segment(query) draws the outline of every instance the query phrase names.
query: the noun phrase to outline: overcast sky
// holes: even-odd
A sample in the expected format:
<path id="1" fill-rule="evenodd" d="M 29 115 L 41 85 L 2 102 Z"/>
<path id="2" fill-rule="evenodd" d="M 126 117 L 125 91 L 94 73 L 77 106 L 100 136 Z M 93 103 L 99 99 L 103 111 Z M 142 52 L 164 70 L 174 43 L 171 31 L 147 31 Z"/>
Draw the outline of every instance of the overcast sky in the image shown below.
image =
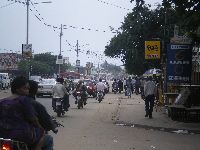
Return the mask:
<path id="1" fill-rule="evenodd" d="M 59 33 L 61 24 L 68 25 L 63 27 L 62 46 L 62 56 L 69 57 L 69 61 L 74 65 L 77 58 L 75 50 L 75 46 L 78 39 L 80 52 L 79 57 L 82 66 L 87 62 L 92 62 L 96 65 L 105 61 L 106 60 L 110 63 L 118 65 L 122 64 L 119 59 L 111 59 L 102 55 L 106 45 L 115 34 L 111 32 L 109 26 L 113 27 L 115 29 L 119 28 L 125 17 L 131 10 L 135 6 L 129 2 L 131 0 L 50 0 L 53 2 L 49 4 L 40 3 L 46 0 L 30 0 L 29 23 L 29 42 L 32 46 L 35 54 L 48 52 L 52 52 L 53 55 L 58 55 L 60 51 L 60 42 Z M 13 4 L 13 1 L 9 0 L 0 0 L 0 52 L 7 52 L 11 50 L 21 53 L 21 45 L 26 43 L 26 13 L 27 15 L 26 5 L 18 2 Z M 161 0 L 146 0 L 146 3 L 150 3 L 153 4 L 157 2 L 161 2 Z M 18 1 L 25 2 L 25 0 L 16 0 Z M 31 4 L 36 2 L 40 4 Z M 5 8 L 4 6 L 8 4 Z"/>

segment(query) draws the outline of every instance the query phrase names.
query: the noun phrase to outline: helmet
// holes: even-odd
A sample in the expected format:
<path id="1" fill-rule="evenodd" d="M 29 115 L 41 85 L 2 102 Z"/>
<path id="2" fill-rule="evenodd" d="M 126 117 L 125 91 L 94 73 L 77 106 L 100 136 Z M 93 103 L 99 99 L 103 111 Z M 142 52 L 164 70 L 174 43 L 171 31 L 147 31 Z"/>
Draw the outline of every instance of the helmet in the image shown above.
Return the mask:
<path id="1" fill-rule="evenodd" d="M 81 84 L 83 83 L 83 80 L 79 80 L 78 83 Z"/>

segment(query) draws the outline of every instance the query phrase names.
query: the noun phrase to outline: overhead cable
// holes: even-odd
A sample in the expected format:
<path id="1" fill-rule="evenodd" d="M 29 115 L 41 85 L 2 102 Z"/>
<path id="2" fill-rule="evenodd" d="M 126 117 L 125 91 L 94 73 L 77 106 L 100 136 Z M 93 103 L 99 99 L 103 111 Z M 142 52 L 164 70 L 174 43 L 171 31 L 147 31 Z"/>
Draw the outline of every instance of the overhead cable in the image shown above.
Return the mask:
<path id="1" fill-rule="evenodd" d="M 0 6 L 0 10 L 2 8 L 4 8 L 11 5 L 15 3 L 16 2 L 14 2 Z"/>
<path id="2" fill-rule="evenodd" d="M 98 1 L 105 4 L 113 6 L 117 8 L 118 8 L 130 11 L 130 9 L 117 5 L 111 3 L 101 0 L 96 0 Z"/>

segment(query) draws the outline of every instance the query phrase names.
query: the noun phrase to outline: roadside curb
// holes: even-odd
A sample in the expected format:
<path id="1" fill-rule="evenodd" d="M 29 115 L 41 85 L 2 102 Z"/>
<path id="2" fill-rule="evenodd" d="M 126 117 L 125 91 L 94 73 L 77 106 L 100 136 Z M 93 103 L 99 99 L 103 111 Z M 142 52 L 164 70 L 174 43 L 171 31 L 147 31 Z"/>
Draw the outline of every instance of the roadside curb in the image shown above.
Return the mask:
<path id="1" fill-rule="evenodd" d="M 196 134 L 200 134 L 200 126 L 199 128 L 200 123 L 193 122 L 191 123 L 187 123 L 175 121 L 171 120 L 167 115 L 165 111 L 165 109 L 161 108 L 158 112 L 154 112 L 154 116 L 156 116 L 152 119 L 146 118 L 144 116 L 144 109 L 145 105 L 143 100 L 137 95 L 133 95 L 132 98 L 127 98 L 123 96 L 119 96 L 118 99 L 117 103 L 118 107 L 116 107 L 115 113 L 115 117 L 112 118 L 114 124 L 118 126 L 121 126 L 134 128 L 142 128 L 148 130 L 154 130 L 166 132 L 170 133 L 185 134 L 189 135 Z"/>
<path id="2" fill-rule="evenodd" d="M 138 128 L 140 128 L 148 130 L 154 130 L 166 132 L 171 133 L 186 134 L 192 134 L 190 135 L 196 134 L 200 134 L 200 130 L 195 130 L 175 128 L 171 128 L 161 127 L 151 126 L 139 124 L 137 124 L 121 121 L 115 121 L 114 124 L 118 126 L 121 126 L 135 128 L 133 127 Z"/>

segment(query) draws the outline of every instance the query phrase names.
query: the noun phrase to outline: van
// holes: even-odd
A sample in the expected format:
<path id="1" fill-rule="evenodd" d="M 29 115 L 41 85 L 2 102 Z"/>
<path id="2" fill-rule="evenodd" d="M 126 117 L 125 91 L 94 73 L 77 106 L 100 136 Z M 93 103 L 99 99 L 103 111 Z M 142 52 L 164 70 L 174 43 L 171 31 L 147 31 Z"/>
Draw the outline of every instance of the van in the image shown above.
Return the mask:
<path id="1" fill-rule="evenodd" d="M 1 88 L 4 89 L 8 89 L 10 86 L 10 79 L 8 73 L 0 73 L 0 78 Z"/>

